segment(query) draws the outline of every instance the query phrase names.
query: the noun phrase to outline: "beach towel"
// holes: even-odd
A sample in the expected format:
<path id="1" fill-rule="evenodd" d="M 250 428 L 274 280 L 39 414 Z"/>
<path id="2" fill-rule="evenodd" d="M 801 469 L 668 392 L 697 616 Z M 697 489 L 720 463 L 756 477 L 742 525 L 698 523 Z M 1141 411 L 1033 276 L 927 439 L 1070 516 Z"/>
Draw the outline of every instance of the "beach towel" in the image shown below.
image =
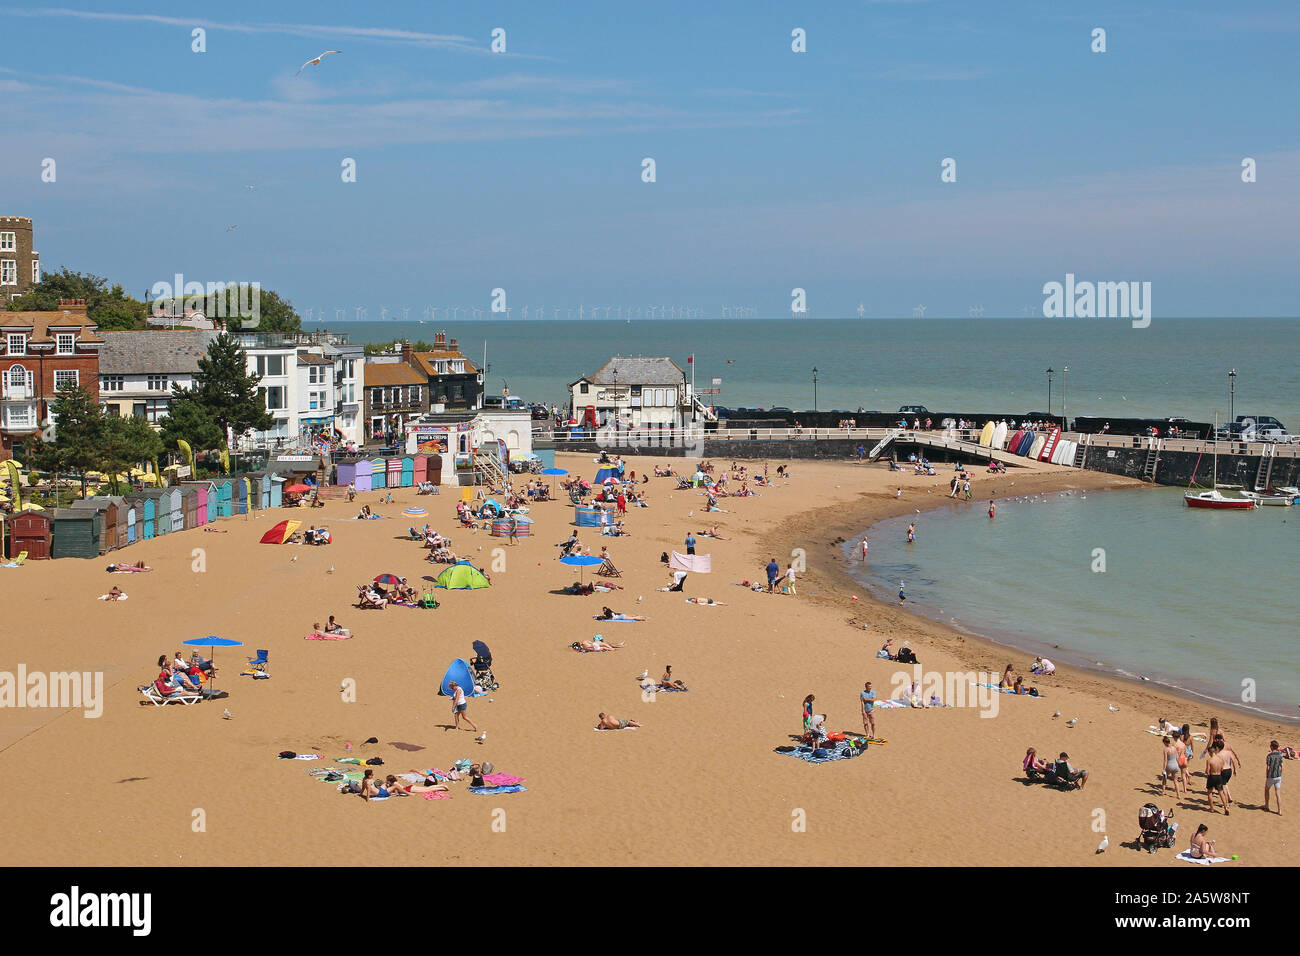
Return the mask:
<path id="1" fill-rule="evenodd" d="M 711 604 L 705 602 L 688 599 L 684 602 L 690 604 L 697 606 L 709 607 L 726 606 L 721 602 L 715 602 Z"/>
<path id="2" fill-rule="evenodd" d="M 711 573 L 711 555 L 685 555 L 673 550 L 669 562 L 669 568 L 675 570 L 683 570 L 688 572 Z"/>
<path id="3" fill-rule="evenodd" d="M 789 749 L 781 748 L 775 748 L 775 753 L 791 756 L 807 762 L 817 764 L 834 761 L 851 759 L 866 752 L 867 747 L 859 750 L 850 746 L 846 742 L 838 745 L 833 749 L 825 749 L 825 756 L 813 757 L 814 749 L 805 745 L 796 746 Z"/>
<path id="4" fill-rule="evenodd" d="M 505 773 L 491 773 L 485 774 L 483 778 L 486 783 L 494 787 L 505 786 L 510 786 L 523 783 L 525 779 Z"/>
<path id="5" fill-rule="evenodd" d="M 1160 730 L 1155 725 L 1151 725 L 1146 732 L 1155 736 L 1165 736 L 1165 732 Z M 1192 740 L 1203 742 L 1208 742 L 1207 736 L 1203 734 L 1192 734 Z"/>
<path id="6" fill-rule="evenodd" d="M 647 683 L 640 686 L 643 691 L 649 691 L 653 693 L 665 693 L 688 692 L 690 688 L 683 688 L 668 686 L 659 686 L 656 684 Z"/>
<path id="7" fill-rule="evenodd" d="M 1177 854 L 1176 858 L 1187 862 L 1204 865 L 1208 865 L 1212 863 L 1230 862 L 1227 858 L 1214 857 L 1210 858 L 1195 858 L 1190 855 L 1190 850 L 1185 850 Z"/>
<path id="8" fill-rule="evenodd" d="M 469 792 L 477 795 L 494 794 L 502 794 L 522 792 L 526 792 L 527 788 L 517 785 L 507 785 L 503 786 L 481 787 L 472 787 L 468 788 Z"/>
<path id="9" fill-rule="evenodd" d="M 336 634 L 314 633 L 305 635 L 304 640 L 331 641 L 337 641 L 346 640 L 351 638 L 351 634 Z"/>
<path id="10" fill-rule="evenodd" d="M 624 615 L 620 615 L 609 619 L 604 619 L 597 615 L 592 618 L 607 623 L 642 623 L 641 621 L 637 621 Z"/>
<path id="11" fill-rule="evenodd" d="M 610 728 L 595 727 L 592 729 L 598 732 L 605 732 L 603 731 L 615 732 L 621 730 L 634 730 L 639 729 L 638 727 Z"/>
<path id="12" fill-rule="evenodd" d="M 1042 699 L 1046 696 L 1040 691 L 1038 695 L 1028 694 L 1016 694 L 1012 688 L 1000 688 L 997 684 L 987 683 L 982 686 L 996 690 L 1001 693 L 1021 697 Z"/>
<path id="13" fill-rule="evenodd" d="M 450 793 L 443 791 L 427 791 L 420 794 L 425 800 L 437 800 L 450 799 L 453 797 Z"/>
<path id="14" fill-rule="evenodd" d="M 106 601 L 111 600 L 111 596 L 109 594 L 105 594 L 98 597 L 98 600 Z M 128 595 L 124 593 L 118 596 L 116 600 L 120 601 L 124 601 L 128 599 Z"/>

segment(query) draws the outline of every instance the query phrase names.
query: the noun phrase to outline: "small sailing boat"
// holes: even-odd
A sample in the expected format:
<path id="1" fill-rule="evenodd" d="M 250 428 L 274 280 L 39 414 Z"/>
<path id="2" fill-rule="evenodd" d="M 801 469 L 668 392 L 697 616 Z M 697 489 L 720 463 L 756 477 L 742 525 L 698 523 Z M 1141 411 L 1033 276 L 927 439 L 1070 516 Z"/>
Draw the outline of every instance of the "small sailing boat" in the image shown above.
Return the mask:
<path id="1" fill-rule="evenodd" d="M 1253 510 L 1257 505 L 1257 501 L 1250 497 L 1231 497 L 1223 495 L 1218 489 L 1217 474 L 1217 439 L 1214 444 L 1214 458 L 1213 487 L 1209 490 L 1193 492 L 1189 482 L 1189 490 L 1184 496 L 1185 504 L 1191 508 L 1218 510 Z M 1216 415 L 1215 434 L 1218 431 Z M 1196 477 L 1194 472 L 1192 481 Z"/>

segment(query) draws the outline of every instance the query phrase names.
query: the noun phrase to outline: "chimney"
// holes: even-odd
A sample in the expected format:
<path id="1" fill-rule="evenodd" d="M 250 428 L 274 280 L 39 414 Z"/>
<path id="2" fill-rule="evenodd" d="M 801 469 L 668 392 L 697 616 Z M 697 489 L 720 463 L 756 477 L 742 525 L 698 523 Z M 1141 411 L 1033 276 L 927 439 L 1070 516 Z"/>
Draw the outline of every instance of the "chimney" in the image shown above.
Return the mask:
<path id="1" fill-rule="evenodd" d="M 459 352 L 457 338 L 451 338 L 448 343 L 447 349 L 452 352 Z"/>
<path id="2" fill-rule="evenodd" d="M 435 348 L 439 350 L 445 349 L 446 345 L 446 336 L 445 332 L 435 333 Z"/>
<path id="3" fill-rule="evenodd" d="M 400 354 L 402 363 L 410 364 L 412 359 L 413 351 L 411 344 L 407 341 L 403 341 Z"/>
<path id="4" fill-rule="evenodd" d="M 86 303 L 84 299 L 59 299 L 59 308 L 64 309 L 85 311 L 86 307 Z"/>

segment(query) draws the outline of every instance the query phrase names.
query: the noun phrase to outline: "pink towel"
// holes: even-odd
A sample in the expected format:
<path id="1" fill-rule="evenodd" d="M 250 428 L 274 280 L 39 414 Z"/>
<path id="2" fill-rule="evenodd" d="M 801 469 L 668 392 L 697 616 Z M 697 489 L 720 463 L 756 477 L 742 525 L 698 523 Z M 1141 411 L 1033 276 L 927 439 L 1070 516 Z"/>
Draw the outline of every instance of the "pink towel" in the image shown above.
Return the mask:
<path id="1" fill-rule="evenodd" d="M 306 640 L 334 641 L 351 639 L 349 635 L 333 634 L 326 634 L 312 633 L 305 636 Z"/>
<path id="2" fill-rule="evenodd" d="M 420 794 L 427 800 L 451 799 L 451 793 L 441 791 L 428 791 Z"/>
<path id="3" fill-rule="evenodd" d="M 670 569 L 701 573 L 711 573 L 711 555 L 686 555 L 673 551 L 669 563 Z"/>
<path id="4" fill-rule="evenodd" d="M 485 784 L 489 786 L 506 786 L 520 784 L 524 782 L 524 778 L 505 773 L 493 773 L 484 775 L 483 779 Z"/>

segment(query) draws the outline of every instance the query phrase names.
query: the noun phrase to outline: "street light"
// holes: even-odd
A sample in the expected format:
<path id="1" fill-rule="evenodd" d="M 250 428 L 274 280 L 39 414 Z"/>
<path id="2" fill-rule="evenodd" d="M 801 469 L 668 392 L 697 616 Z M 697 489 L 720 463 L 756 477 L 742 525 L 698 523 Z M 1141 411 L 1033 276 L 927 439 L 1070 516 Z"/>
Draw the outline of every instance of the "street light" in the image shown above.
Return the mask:
<path id="1" fill-rule="evenodd" d="M 1067 396 L 1067 382 L 1068 366 L 1063 366 L 1062 373 L 1062 409 L 1063 429 L 1068 429 Z"/>
<path id="2" fill-rule="evenodd" d="M 1235 379 L 1237 374 L 1234 367 L 1228 374 L 1230 382 L 1230 420 L 1235 422 Z"/>
<path id="3" fill-rule="evenodd" d="M 818 411 L 817 384 L 817 379 L 818 369 L 814 366 L 812 370 L 814 389 L 814 411 Z"/>
<path id="4" fill-rule="evenodd" d="M 1049 419 L 1052 417 L 1051 410 L 1051 395 L 1052 377 L 1055 371 L 1050 367 L 1046 371 L 1048 382 L 1048 401 L 1047 412 Z"/>

